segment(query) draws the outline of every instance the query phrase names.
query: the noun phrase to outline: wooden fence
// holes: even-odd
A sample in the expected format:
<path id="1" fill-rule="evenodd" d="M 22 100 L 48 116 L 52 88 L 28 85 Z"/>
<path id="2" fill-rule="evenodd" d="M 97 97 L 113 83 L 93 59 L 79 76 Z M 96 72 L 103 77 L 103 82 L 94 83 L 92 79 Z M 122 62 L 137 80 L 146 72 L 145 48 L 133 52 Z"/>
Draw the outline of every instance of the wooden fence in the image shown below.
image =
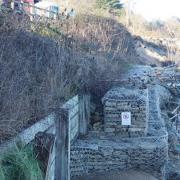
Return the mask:
<path id="1" fill-rule="evenodd" d="M 67 18 L 69 13 L 67 11 L 66 13 L 61 10 L 62 11 L 61 13 L 58 6 L 57 8 L 53 10 L 48 8 L 44 8 L 38 7 L 36 5 L 15 0 L 15 1 L 12 2 L 11 7 L 14 11 L 20 13 L 28 15 L 31 19 L 32 21 L 35 17 L 36 21 L 38 16 L 39 17 L 50 19 L 60 19 L 60 18 L 62 19 Z"/>
<path id="2" fill-rule="evenodd" d="M 49 157 L 48 167 L 47 169 L 46 180 L 70 180 L 70 156 L 71 144 L 77 139 L 78 135 L 86 135 L 88 132 L 88 127 L 90 116 L 90 96 L 86 94 L 82 94 L 82 95 L 74 97 L 65 104 L 59 109 L 56 110 L 56 133 L 55 142 Z"/>
<path id="3" fill-rule="evenodd" d="M 47 171 L 46 180 L 70 180 L 70 156 L 71 144 L 76 140 L 79 135 L 86 135 L 88 132 L 88 127 L 90 116 L 90 95 L 83 94 L 74 97 L 67 102 L 61 107 L 57 109 L 45 118 L 39 121 L 30 127 L 24 130 L 11 140 L 5 143 L 0 145 L 0 153 L 3 153 L 12 148 L 18 142 L 22 142 L 23 144 L 27 144 L 34 140 L 37 133 L 42 132 L 50 133 L 55 135 L 55 142 L 52 148 L 50 153 Z"/>

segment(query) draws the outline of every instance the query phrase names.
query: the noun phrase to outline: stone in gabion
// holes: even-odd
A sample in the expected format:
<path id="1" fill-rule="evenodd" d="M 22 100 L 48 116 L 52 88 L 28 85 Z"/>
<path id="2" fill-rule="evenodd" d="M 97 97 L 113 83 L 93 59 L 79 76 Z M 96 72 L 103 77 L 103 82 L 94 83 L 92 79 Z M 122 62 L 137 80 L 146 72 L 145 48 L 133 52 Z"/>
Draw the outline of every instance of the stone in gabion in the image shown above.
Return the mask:
<path id="1" fill-rule="evenodd" d="M 142 136 L 146 135 L 147 127 L 147 119 L 148 103 L 148 99 L 147 90 L 143 90 L 119 88 L 116 88 L 112 89 L 106 93 L 102 100 L 104 107 L 104 132 L 113 134 L 112 133 L 129 137 Z M 122 125 L 122 118 L 121 116 L 123 112 L 130 112 L 131 114 L 131 125 L 129 126 Z"/>

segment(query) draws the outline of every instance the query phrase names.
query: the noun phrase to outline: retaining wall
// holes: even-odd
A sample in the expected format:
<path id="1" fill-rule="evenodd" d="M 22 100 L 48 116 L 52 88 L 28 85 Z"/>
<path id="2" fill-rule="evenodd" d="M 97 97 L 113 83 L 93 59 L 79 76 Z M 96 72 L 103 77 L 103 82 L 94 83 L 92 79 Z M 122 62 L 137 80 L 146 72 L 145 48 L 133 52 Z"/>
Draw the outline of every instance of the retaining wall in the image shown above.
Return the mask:
<path id="1" fill-rule="evenodd" d="M 148 102 L 147 97 L 147 90 L 142 90 L 122 88 L 114 88 L 107 92 L 103 98 L 104 110 L 104 131 L 107 133 L 126 137 L 131 136 L 133 137 L 138 136 L 145 136 L 147 133 L 147 107 Z M 130 112 L 131 114 L 131 122 L 129 126 L 124 126 L 122 120 L 122 113 L 124 112 Z"/>
<path id="2" fill-rule="evenodd" d="M 161 175 L 161 169 L 167 160 L 168 158 L 168 148 L 167 139 L 168 137 L 167 134 L 161 137 L 155 137 L 144 139 L 140 138 L 136 138 L 129 141 L 125 139 L 123 141 L 113 140 L 101 140 L 97 139 L 84 141 L 85 140 L 78 140 L 71 148 L 71 176 L 80 176 L 84 174 L 99 172 L 112 171 L 133 169 L 144 170 L 152 174 L 157 175 L 159 179 Z"/>
<path id="3" fill-rule="evenodd" d="M 164 166 L 168 159 L 168 134 L 165 128 L 164 121 L 161 116 L 160 107 L 159 95 L 154 85 L 148 88 L 148 124 L 148 132 L 147 136 L 141 137 L 122 138 L 121 136 L 101 136 L 93 137 L 81 140 L 77 140 L 71 147 L 71 176 L 79 176 L 87 174 L 102 172 L 111 171 L 118 171 L 123 170 L 136 169 L 149 172 L 155 176 L 159 179 L 163 179 L 163 170 Z"/>

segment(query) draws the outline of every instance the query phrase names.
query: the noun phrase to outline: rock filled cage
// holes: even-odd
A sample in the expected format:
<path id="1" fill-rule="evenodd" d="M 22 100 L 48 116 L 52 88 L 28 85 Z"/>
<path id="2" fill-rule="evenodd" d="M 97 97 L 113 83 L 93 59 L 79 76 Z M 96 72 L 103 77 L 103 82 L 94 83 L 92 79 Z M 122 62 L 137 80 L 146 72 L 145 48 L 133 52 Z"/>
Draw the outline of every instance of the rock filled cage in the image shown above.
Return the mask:
<path id="1" fill-rule="evenodd" d="M 147 89 L 143 90 L 132 89 L 120 88 L 114 88 L 112 89 L 106 93 L 102 100 L 103 105 L 104 109 L 104 131 L 109 134 L 114 135 L 120 135 L 126 137 L 132 137 L 145 136 L 147 133 L 147 125 L 148 103 L 148 98 Z"/>

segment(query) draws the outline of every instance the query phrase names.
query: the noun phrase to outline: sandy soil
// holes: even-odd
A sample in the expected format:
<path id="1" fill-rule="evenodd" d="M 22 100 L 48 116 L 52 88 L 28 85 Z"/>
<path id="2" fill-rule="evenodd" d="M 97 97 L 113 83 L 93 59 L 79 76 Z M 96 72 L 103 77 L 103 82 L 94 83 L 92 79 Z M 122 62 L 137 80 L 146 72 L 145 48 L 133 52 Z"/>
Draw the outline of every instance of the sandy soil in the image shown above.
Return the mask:
<path id="1" fill-rule="evenodd" d="M 143 172 L 131 171 L 125 171 L 127 172 L 123 172 L 114 174 L 108 173 L 110 174 L 101 174 L 92 176 L 88 176 L 87 178 L 87 176 L 75 178 L 72 179 L 75 180 L 159 180 L 157 179 L 152 176 L 148 174 Z"/>

